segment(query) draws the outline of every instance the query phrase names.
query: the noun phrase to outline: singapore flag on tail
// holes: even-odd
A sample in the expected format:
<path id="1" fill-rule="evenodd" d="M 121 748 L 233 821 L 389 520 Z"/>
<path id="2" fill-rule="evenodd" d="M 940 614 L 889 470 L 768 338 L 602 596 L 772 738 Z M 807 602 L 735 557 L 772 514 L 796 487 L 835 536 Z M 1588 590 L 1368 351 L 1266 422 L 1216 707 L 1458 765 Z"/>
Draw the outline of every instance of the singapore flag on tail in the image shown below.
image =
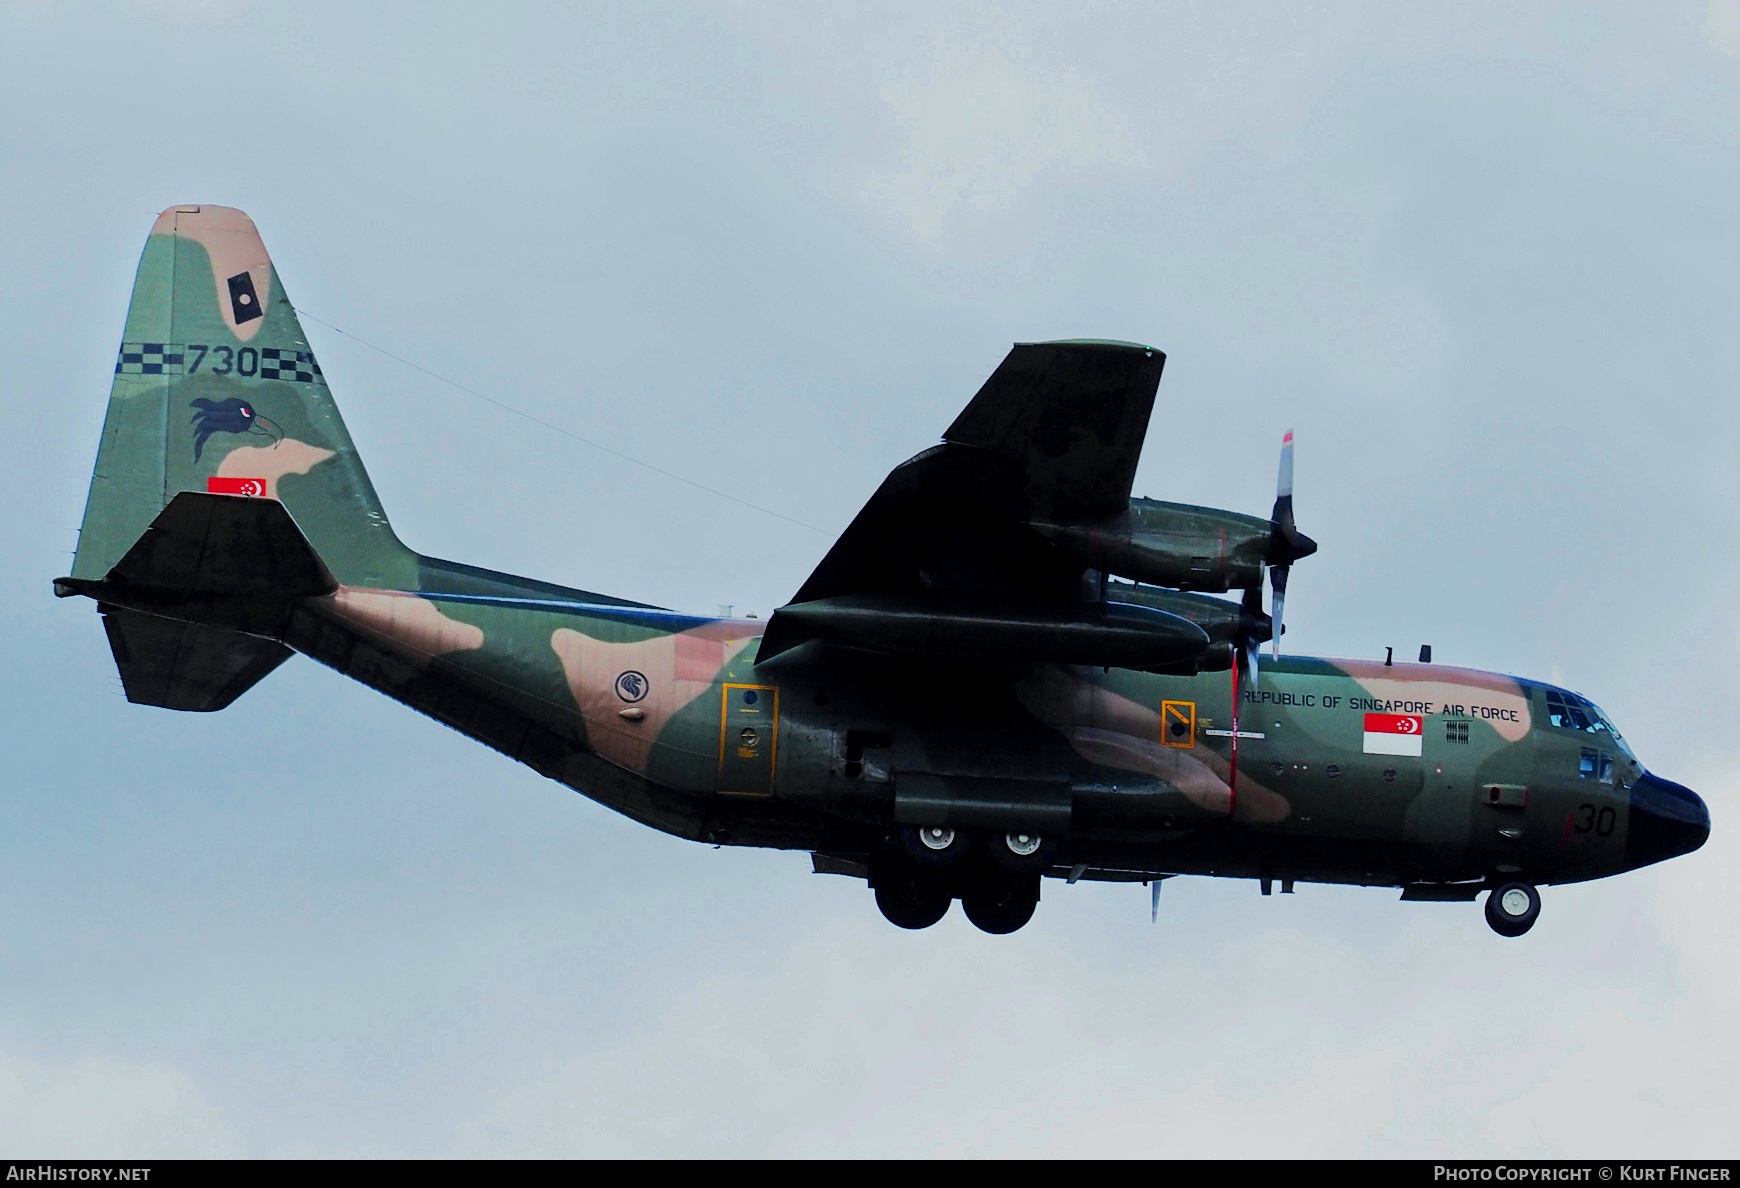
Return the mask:
<path id="1" fill-rule="evenodd" d="M 1415 715 L 1398 715 L 1378 713 L 1366 713 L 1364 717 L 1364 753 L 1419 757 L 1422 753 L 1423 718 Z"/>

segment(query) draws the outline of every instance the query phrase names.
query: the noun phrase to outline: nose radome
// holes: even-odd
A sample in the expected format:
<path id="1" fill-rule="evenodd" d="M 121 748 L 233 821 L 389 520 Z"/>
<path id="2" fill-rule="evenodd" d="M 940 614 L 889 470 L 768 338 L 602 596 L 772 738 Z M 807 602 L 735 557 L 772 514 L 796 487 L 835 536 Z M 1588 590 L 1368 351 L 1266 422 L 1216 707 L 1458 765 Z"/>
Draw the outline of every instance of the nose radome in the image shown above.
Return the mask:
<path id="1" fill-rule="evenodd" d="M 1710 820 L 1707 806 L 1698 795 L 1682 785 L 1661 779 L 1645 772 L 1633 784 L 1630 796 L 1630 814 L 1624 858 L 1625 869 L 1632 869 L 1696 850 L 1704 844 L 1710 833 Z"/>

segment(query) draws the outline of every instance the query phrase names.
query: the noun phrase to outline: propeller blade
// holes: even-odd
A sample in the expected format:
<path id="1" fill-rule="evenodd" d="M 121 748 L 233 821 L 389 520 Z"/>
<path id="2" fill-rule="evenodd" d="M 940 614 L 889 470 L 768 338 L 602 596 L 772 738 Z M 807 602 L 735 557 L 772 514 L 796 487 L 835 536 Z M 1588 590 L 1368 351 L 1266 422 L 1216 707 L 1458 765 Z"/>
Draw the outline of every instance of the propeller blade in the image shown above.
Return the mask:
<path id="1" fill-rule="evenodd" d="M 1290 429 L 1284 436 L 1277 478 L 1277 497 L 1271 513 L 1272 536 L 1268 559 L 1269 565 L 1286 565 L 1316 552 L 1318 547 L 1315 541 L 1299 532 L 1296 527 L 1293 503 L 1294 452 L 1294 433 Z"/>
<path id="2" fill-rule="evenodd" d="M 1283 439 L 1277 478 L 1277 496 L 1271 516 L 1272 532 L 1268 559 L 1272 590 L 1271 605 L 1272 609 L 1271 636 L 1272 658 L 1279 659 L 1287 583 L 1291 563 L 1317 551 L 1317 543 L 1297 531 L 1293 503 L 1294 455 L 1294 431 L 1288 430 Z"/>
<path id="3" fill-rule="evenodd" d="M 1279 659 L 1281 638 L 1283 631 L 1283 611 L 1288 577 L 1290 565 L 1276 565 L 1271 568 L 1270 575 L 1272 586 L 1271 604 L 1272 608 L 1272 657 Z"/>
<path id="4" fill-rule="evenodd" d="M 1261 586 L 1254 586 L 1246 589 L 1241 599 L 1241 632 L 1239 644 L 1244 671 L 1243 676 L 1247 677 L 1252 688 L 1256 687 L 1259 674 L 1260 643 L 1268 637 L 1269 623 L 1261 608 Z"/>
<path id="5" fill-rule="evenodd" d="M 1277 495 L 1271 515 L 1271 521 L 1274 527 L 1273 557 L 1271 563 L 1284 563 L 1293 559 L 1290 554 L 1296 534 L 1293 506 L 1293 430 L 1288 430 L 1283 439 L 1277 478 Z"/>

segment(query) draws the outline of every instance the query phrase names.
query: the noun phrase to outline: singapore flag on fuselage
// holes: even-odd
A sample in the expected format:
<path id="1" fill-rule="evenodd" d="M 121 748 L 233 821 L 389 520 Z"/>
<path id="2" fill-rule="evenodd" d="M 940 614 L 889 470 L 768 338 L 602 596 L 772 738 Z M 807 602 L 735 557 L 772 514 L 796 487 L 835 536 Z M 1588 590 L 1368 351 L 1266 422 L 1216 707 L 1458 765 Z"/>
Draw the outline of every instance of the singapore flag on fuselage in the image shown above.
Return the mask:
<path id="1" fill-rule="evenodd" d="M 1423 717 L 1415 715 L 1399 715 L 1367 712 L 1364 717 L 1364 753 L 1420 757 L 1422 752 Z"/>

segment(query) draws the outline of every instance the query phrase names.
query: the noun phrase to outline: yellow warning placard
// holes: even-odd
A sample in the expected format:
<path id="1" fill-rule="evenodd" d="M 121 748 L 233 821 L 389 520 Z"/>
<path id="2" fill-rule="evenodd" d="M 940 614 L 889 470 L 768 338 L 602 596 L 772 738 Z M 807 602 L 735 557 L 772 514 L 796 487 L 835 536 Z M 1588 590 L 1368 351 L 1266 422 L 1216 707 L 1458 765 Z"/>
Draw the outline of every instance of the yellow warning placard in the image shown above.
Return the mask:
<path id="1" fill-rule="evenodd" d="M 772 794 L 778 736 L 778 688 L 773 686 L 726 683 L 722 688 L 719 760 L 717 791 L 722 794 L 766 797 Z"/>
<path id="2" fill-rule="evenodd" d="M 1162 702 L 1162 743 L 1167 746 L 1189 748 L 1194 746 L 1196 733 L 1196 706 L 1195 702 L 1166 700 Z"/>

